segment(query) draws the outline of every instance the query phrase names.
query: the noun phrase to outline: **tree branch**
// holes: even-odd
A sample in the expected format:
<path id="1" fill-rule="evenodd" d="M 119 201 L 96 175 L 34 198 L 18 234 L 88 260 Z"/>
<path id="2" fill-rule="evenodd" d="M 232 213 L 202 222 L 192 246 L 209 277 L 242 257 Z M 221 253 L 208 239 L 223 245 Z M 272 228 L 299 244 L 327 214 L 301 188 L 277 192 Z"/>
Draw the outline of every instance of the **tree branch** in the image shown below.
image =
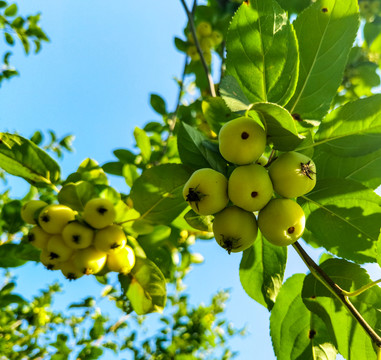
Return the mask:
<path id="1" fill-rule="evenodd" d="M 193 13 L 195 9 L 196 2 L 195 0 L 192 12 L 190 12 L 185 1 L 186 0 L 180 0 L 183 6 L 187 16 L 190 27 L 197 50 L 208 81 L 209 86 L 209 90 L 212 97 L 216 97 L 216 95 L 214 83 L 207 64 L 202 52 L 201 48 L 196 32 L 195 25 L 193 19 Z"/>
<path id="2" fill-rule="evenodd" d="M 348 296 L 345 295 L 346 292 L 342 289 L 321 269 L 305 251 L 297 241 L 292 245 L 308 268 L 313 276 L 318 280 L 340 301 L 355 319 L 363 328 L 376 346 L 381 349 L 381 337 L 375 332 L 349 300 Z"/>

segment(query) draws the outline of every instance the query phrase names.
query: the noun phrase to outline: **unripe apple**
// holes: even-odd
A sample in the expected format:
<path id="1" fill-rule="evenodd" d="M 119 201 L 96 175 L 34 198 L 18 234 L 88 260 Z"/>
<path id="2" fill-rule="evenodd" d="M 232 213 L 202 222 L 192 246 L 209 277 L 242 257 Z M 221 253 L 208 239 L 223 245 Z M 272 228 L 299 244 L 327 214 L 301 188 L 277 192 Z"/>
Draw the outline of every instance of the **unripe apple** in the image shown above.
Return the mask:
<path id="1" fill-rule="evenodd" d="M 294 201 L 290 199 L 279 199 L 272 199 L 259 213 L 258 218 L 258 226 L 264 237 L 270 242 L 275 245 L 282 246 L 286 246 L 291 244 L 298 240 L 303 234 L 305 226 L 305 215 L 303 209 Z"/>
<path id="2" fill-rule="evenodd" d="M 49 270 L 59 270 L 60 268 L 60 263 L 57 258 L 52 259 L 48 250 L 47 249 L 43 249 L 40 254 L 40 262 Z"/>
<path id="3" fill-rule="evenodd" d="M 35 215 L 36 212 L 44 207 L 48 205 L 46 202 L 39 200 L 31 200 L 24 204 L 21 209 L 21 214 L 20 212 L 21 217 L 26 223 L 31 224 L 36 224 Z"/>
<path id="4" fill-rule="evenodd" d="M 212 33 L 212 27 L 210 23 L 205 21 L 203 21 L 199 23 L 196 28 L 196 33 L 198 37 L 206 37 L 211 35 Z"/>
<path id="5" fill-rule="evenodd" d="M 72 259 L 70 259 L 66 261 L 61 263 L 60 265 L 60 269 L 64 276 L 69 280 L 75 280 L 83 276 L 84 274 L 80 271 L 77 268 L 74 264 Z"/>
<path id="6" fill-rule="evenodd" d="M 73 263 L 78 270 L 82 273 L 86 275 L 95 274 L 102 270 L 106 262 L 107 258 L 107 254 L 104 252 L 98 250 L 92 246 L 82 249 L 76 250 L 72 258 Z"/>
<path id="7" fill-rule="evenodd" d="M 265 168 L 257 164 L 251 164 L 253 165 L 239 166 L 233 171 L 228 182 L 228 195 L 231 201 L 237 206 L 247 211 L 253 212 L 261 209 L 269 202 L 273 195 L 273 186 L 267 171 Z"/>
<path id="8" fill-rule="evenodd" d="M 38 222 L 42 229 L 46 232 L 50 234 L 58 234 L 62 233 L 64 227 L 71 221 L 75 220 L 75 215 L 72 209 L 64 205 L 53 204 L 45 207 L 40 213 L 38 218 Z"/>
<path id="9" fill-rule="evenodd" d="M 213 30 L 211 36 L 210 36 L 213 42 L 213 46 L 216 47 L 222 43 L 223 39 L 223 34 L 216 30 Z"/>
<path id="10" fill-rule="evenodd" d="M 120 251 L 125 247 L 127 239 L 125 234 L 121 227 L 114 224 L 100 230 L 95 234 L 94 243 L 95 248 L 99 250 L 108 254 L 116 253 Z"/>
<path id="11" fill-rule="evenodd" d="M 31 244 L 37 248 L 43 250 L 41 249 L 46 249 L 47 244 L 49 239 L 51 235 L 47 233 L 38 226 L 34 226 L 29 232 L 27 238 L 30 244 Z"/>
<path id="12" fill-rule="evenodd" d="M 56 259 L 61 262 L 66 261 L 72 256 L 73 252 L 73 248 L 69 247 L 64 241 L 62 237 L 62 235 L 56 234 L 57 235 L 52 235 L 48 241 L 47 246 L 46 248 L 49 253 L 49 255 L 52 260 Z"/>
<path id="13" fill-rule="evenodd" d="M 186 52 L 189 57 L 194 61 L 196 61 L 200 60 L 200 57 L 196 46 L 192 45 L 188 47 Z"/>
<path id="14" fill-rule="evenodd" d="M 83 216 L 84 220 L 91 226 L 96 229 L 101 229 L 112 224 L 115 220 L 116 214 L 113 204 L 109 200 L 101 198 L 95 198 L 88 201 L 85 206 Z"/>
<path id="15" fill-rule="evenodd" d="M 246 211 L 236 206 L 231 206 L 226 208 L 222 211 L 215 215 L 213 223 L 213 230 L 216 241 L 222 247 L 227 250 L 229 254 L 232 252 L 240 252 L 250 247 L 254 242 L 257 236 L 258 229 L 255 215 L 251 212 Z"/>
<path id="16" fill-rule="evenodd" d="M 92 244 L 94 237 L 94 230 L 87 226 L 76 221 L 74 221 L 65 226 L 63 230 L 62 235 L 64 241 L 66 245 L 74 249 L 80 249 L 88 247 Z"/>
<path id="17" fill-rule="evenodd" d="M 203 52 L 210 52 L 213 47 L 213 39 L 212 41 L 211 37 L 206 37 L 200 40 L 200 46 Z"/>
<path id="18" fill-rule="evenodd" d="M 247 117 L 241 117 L 231 120 L 222 126 L 219 133 L 219 148 L 221 155 L 228 161 L 240 165 L 246 165 L 255 162 L 261 155 L 264 152 L 266 144 L 266 134 L 262 127 L 255 121 L 251 118 Z"/>
<path id="19" fill-rule="evenodd" d="M 129 273 L 133 267 L 135 263 L 135 255 L 133 250 L 130 246 L 126 245 L 120 252 L 109 254 L 107 258 L 107 266 L 110 271 L 114 271 L 125 275 Z"/>
<path id="20" fill-rule="evenodd" d="M 227 192 L 228 181 L 224 175 L 210 168 L 203 168 L 194 172 L 184 186 L 183 191 L 183 196 L 184 198 L 195 212 L 201 215 L 210 215 L 218 212 L 225 208 L 229 200 Z"/>
<path id="21" fill-rule="evenodd" d="M 280 155 L 269 167 L 269 174 L 273 183 L 274 190 L 280 195 L 286 198 L 292 198 L 304 195 L 313 189 L 316 183 L 316 168 L 314 162 L 307 156 L 297 152 L 288 152 Z"/>

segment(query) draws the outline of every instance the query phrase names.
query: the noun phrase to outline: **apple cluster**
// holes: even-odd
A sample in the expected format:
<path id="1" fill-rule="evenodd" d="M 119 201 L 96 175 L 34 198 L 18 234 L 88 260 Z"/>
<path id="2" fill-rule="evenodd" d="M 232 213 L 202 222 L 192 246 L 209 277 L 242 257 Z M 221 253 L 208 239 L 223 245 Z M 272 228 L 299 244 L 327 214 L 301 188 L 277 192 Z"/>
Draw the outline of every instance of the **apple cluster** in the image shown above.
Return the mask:
<path id="1" fill-rule="evenodd" d="M 129 273 L 135 264 L 135 255 L 133 250 L 127 243 L 127 237 L 121 226 L 114 223 L 116 214 L 113 204 L 109 200 L 101 198 L 93 198 L 86 203 L 82 215 L 69 207 L 61 204 L 48 204 L 40 200 L 32 200 L 23 205 L 21 212 L 21 217 L 26 223 L 36 225 L 29 231 L 27 239 L 32 245 L 41 250 L 40 261 L 48 270 L 60 270 L 67 279 L 74 280 L 84 275 L 96 274 L 100 275 L 112 271 L 125 274 Z"/>
<path id="2" fill-rule="evenodd" d="M 196 28 L 196 34 L 199 41 L 202 52 L 204 57 L 207 64 L 210 65 L 212 60 L 212 56 L 211 51 L 223 42 L 223 35 L 218 31 L 213 29 L 210 23 L 205 21 L 201 21 Z M 188 41 L 187 55 L 194 61 L 200 60 L 200 56 L 198 52 L 196 47 L 194 38 L 192 33 L 188 33 L 187 37 Z"/>
<path id="3" fill-rule="evenodd" d="M 194 211 L 200 215 L 214 215 L 213 230 L 217 243 L 229 252 L 237 252 L 245 250 L 252 245 L 256 238 L 259 229 L 266 239 L 274 245 L 285 246 L 292 244 L 302 236 L 305 226 L 305 215 L 302 208 L 294 199 L 311 191 L 316 183 L 316 170 L 314 162 L 305 155 L 294 151 L 283 153 L 269 164 L 263 153 L 266 147 L 266 132 L 260 124 L 259 115 L 257 118 L 245 117 L 240 117 L 226 123 L 220 130 L 218 137 L 220 152 L 224 159 L 233 165 L 234 169 L 231 173 L 229 179 L 219 172 L 209 168 L 199 169 L 193 173 L 183 188 L 183 196 Z"/>

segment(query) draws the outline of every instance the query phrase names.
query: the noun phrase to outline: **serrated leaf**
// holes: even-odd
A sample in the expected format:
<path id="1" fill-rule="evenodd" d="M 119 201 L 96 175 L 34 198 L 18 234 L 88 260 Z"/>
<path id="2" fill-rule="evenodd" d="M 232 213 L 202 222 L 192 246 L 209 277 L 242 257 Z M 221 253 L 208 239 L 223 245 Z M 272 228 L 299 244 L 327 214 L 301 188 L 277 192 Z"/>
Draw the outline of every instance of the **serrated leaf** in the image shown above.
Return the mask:
<path id="1" fill-rule="evenodd" d="M 252 109 L 261 114 L 265 124 L 267 133 L 268 141 L 273 144 L 275 149 L 282 151 L 290 151 L 295 149 L 303 140 L 299 135 L 295 123 L 295 121 L 287 110 L 278 105 L 270 103 L 257 103 L 252 106 Z"/>
<path id="2" fill-rule="evenodd" d="M 298 199 L 306 215 L 306 229 L 303 238 L 313 246 L 322 246 L 335 255 L 360 263 L 376 261 L 376 247 L 380 229 L 381 217 L 380 197 L 368 188 L 352 180 L 338 179 L 331 178 L 318 181 L 314 190 Z"/>
<path id="3" fill-rule="evenodd" d="M 317 150 L 342 157 L 346 157 L 350 156 L 355 157 L 366 155 L 379 150 L 381 141 L 381 94 L 370 97 L 357 100 L 346 104 L 336 109 L 325 118 L 316 133 L 314 146 Z"/>
<path id="4" fill-rule="evenodd" d="M 235 117 L 227 106 L 223 99 L 219 97 L 214 97 L 216 98 L 209 97 L 202 102 L 202 110 L 206 120 L 209 125 L 214 132 L 218 134 L 220 129 L 226 122 L 231 120 Z"/>
<path id="5" fill-rule="evenodd" d="M 50 156 L 31 141 L 18 135 L 6 133 L 0 133 L 0 167 L 10 174 L 24 178 L 27 181 L 31 184 L 37 186 L 46 186 L 57 182 L 60 176 L 60 169 L 58 165 Z"/>
<path id="6" fill-rule="evenodd" d="M 374 360 L 377 358 L 370 338 L 359 324 L 346 309 L 314 276 L 310 274 L 305 279 L 302 294 L 303 300 L 308 309 L 318 315 L 324 321 L 331 336 L 335 339 L 339 351 L 347 360 L 364 359 Z M 341 259 L 329 259 L 320 265 L 321 269 L 337 284 L 343 289 L 347 291 L 354 291 L 371 282 L 369 277 L 365 270 L 358 265 Z M 355 297 L 351 297 L 350 300 L 354 306 L 373 329 L 380 329 L 381 321 L 381 289 L 377 286 L 375 286 Z"/>
<path id="7" fill-rule="evenodd" d="M 271 313 L 270 322 L 270 332 L 273 344 L 274 350 L 278 360 L 336 360 L 337 351 L 332 343 L 332 341 L 327 333 L 327 329 L 323 321 L 316 315 L 310 312 L 303 303 L 301 293 L 305 274 L 295 274 L 285 282 L 280 291 L 277 300 Z"/>
<path id="8" fill-rule="evenodd" d="M 288 20 L 288 16 L 274 0 L 254 0 L 249 3 L 243 3 L 235 14 L 229 28 L 226 45 L 227 50 L 226 67 L 226 74 L 234 76 L 250 103 L 272 101 L 284 106 L 294 93 L 298 76 L 298 47 L 295 33 Z M 224 88 L 224 82 L 220 86 Z"/>
<path id="9" fill-rule="evenodd" d="M 244 111 L 251 107 L 251 103 L 246 96 L 242 90 L 238 82 L 234 76 L 229 75 L 225 75 L 221 81 L 220 86 L 219 92 L 221 96 L 230 110 L 234 112 Z"/>
<path id="10" fill-rule="evenodd" d="M 241 284 L 244 289 L 249 296 L 262 305 L 271 310 L 275 302 L 283 281 L 283 278 L 287 260 L 287 247 L 281 247 L 273 245 L 259 236 L 252 246 L 243 252 L 239 272 Z"/>
<path id="11" fill-rule="evenodd" d="M 119 280 L 123 290 L 130 301 L 133 308 L 138 315 L 142 315 L 154 312 L 162 312 L 166 302 L 166 284 L 164 276 L 158 267 L 151 260 L 138 257 L 137 256 L 135 265 L 130 274 L 126 275 L 119 275 Z"/>
<path id="12" fill-rule="evenodd" d="M 213 231 L 212 226 L 213 218 L 215 218 L 211 215 L 205 216 L 195 213 L 191 208 L 184 216 L 185 221 L 193 228 L 196 229 L 203 231 L 211 232 Z"/>
<path id="13" fill-rule="evenodd" d="M 297 114 L 303 119 L 319 119 L 327 113 L 342 79 L 349 52 L 355 39 L 359 24 L 357 0 L 319 0 L 303 11 L 293 23 L 299 43 L 300 65 L 299 79 L 295 93 L 287 106 L 291 114 Z"/>
<path id="14" fill-rule="evenodd" d="M 191 175 L 190 171 L 183 165 L 175 164 L 165 164 L 146 169 L 138 179 L 136 179 L 131 189 L 131 198 L 133 201 L 135 209 L 139 212 L 144 220 L 157 224 L 170 224 L 187 206 L 182 194 L 182 190 L 185 183 Z"/>
<path id="15" fill-rule="evenodd" d="M 211 145 L 203 134 L 186 123 L 181 123 L 177 136 L 178 149 L 180 158 L 183 164 L 187 165 L 194 170 L 201 168 L 210 167 L 222 173 L 226 173 L 226 162 L 222 157 L 218 150 L 218 145 L 213 149 Z"/>
<path id="16" fill-rule="evenodd" d="M 381 184 L 381 149 L 369 154 L 357 157 L 343 157 L 332 154 L 329 154 L 317 148 L 314 154 L 313 159 L 318 170 L 319 168 L 317 175 L 319 179 L 332 178 L 343 178 L 357 181 L 373 189 L 378 188 Z"/>
<path id="17" fill-rule="evenodd" d="M 134 131 L 134 135 L 136 142 L 137 145 L 141 152 L 142 157 L 145 162 L 148 162 L 151 156 L 151 145 L 150 140 L 148 136 L 145 131 L 137 127 L 135 127 Z"/>
<path id="18" fill-rule="evenodd" d="M 84 181 L 80 181 L 75 183 L 68 183 L 63 186 L 57 196 L 59 202 L 64 205 L 68 206 L 74 210 L 79 211 L 83 211 L 85 203 L 97 195 L 94 187 L 91 183 Z"/>

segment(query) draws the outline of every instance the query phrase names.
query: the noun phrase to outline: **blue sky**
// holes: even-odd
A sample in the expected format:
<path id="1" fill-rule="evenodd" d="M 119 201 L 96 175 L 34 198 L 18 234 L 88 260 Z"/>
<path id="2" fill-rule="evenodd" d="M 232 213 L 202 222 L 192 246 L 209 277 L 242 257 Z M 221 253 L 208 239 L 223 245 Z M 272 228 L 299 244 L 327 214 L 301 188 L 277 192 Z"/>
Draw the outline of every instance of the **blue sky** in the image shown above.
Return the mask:
<path id="1" fill-rule="evenodd" d="M 147 0 L 143 2 L 133 1 L 61 0 L 51 1 L 35 0 L 19 4 L 23 14 L 42 11 L 42 25 L 51 39 L 51 44 L 44 44 L 40 54 L 24 57 L 19 45 L 15 49 L 15 54 L 11 59 L 21 73 L 20 77 L 4 83 L 0 91 L 0 121 L 2 131 L 17 132 L 26 137 L 31 136 L 35 130 L 54 129 L 59 136 L 71 133 L 75 135 L 75 153 L 65 155 L 62 165 L 64 176 L 75 170 L 83 158 L 92 157 L 102 164 L 113 159 L 112 151 L 118 148 L 131 148 L 133 144 L 133 127 L 142 127 L 146 122 L 159 119 L 149 106 L 149 93 L 157 93 L 166 98 L 168 109 L 174 109 L 178 90 L 174 78 L 181 75 L 184 58 L 174 47 L 173 36 L 181 36 L 186 20 L 180 1 L 167 1 Z M 195 244 L 195 250 L 205 256 L 205 263 L 196 267 L 186 280 L 192 303 L 208 303 L 212 295 L 220 289 L 230 288 L 232 292 L 226 311 L 227 318 L 237 327 L 248 326 L 249 335 L 242 339 L 235 339 L 231 345 L 234 350 L 240 350 L 239 360 L 258 359 L 274 360 L 269 331 L 268 312 L 248 297 L 240 285 L 238 272 L 240 254 L 228 255 L 212 241 L 201 241 Z M 27 296 L 35 294 L 36 288 L 52 281 L 56 275 L 30 263 L 27 267 L 14 271 L 18 274 L 20 290 Z M 95 291 L 94 296 L 98 295 L 99 289 L 92 280 L 82 278 L 77 282 L 65 283 L 65 293 L 56 305 L 64 307 L 75 296 L 79 300 Z M 306 273 L 306 267 L 290 247 L 286 276 L 300 272 Z M 24 181 L 12 178 L 13 194 L 18 197 L 26 189 Z M 118 190 L 127 192 L 127 186 L 117 181 Z M 378 267 L 370 266 L 372 275 L 379 273 Z M 316 257 L 320 251 L 308 249 Z M 37 277 L 38 283 L 30 282 Z"/>

